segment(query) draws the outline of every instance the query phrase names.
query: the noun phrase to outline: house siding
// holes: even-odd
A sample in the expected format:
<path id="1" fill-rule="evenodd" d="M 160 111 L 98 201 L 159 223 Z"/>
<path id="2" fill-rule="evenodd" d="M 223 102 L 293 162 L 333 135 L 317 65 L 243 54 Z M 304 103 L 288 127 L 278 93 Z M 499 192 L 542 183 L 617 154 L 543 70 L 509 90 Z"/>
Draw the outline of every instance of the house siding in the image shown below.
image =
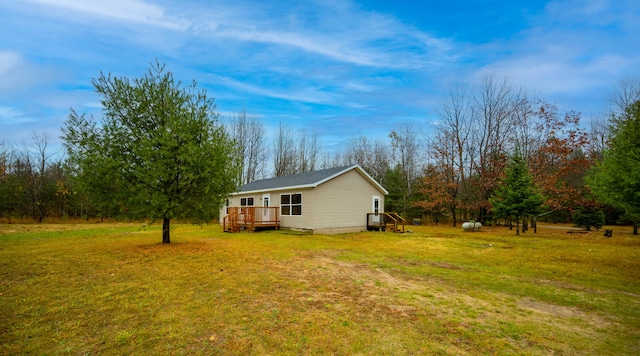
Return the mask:
<path id="1" fill-rule="evenodd" d="M 353 232 L 366 230 L 366 214 L 372 212 L 373 199 L 374 195 L 380 198 L 380 212 L 383 212 L 385 192 L 381 191 L 356 169 L 353 169 L 334 177 L 313 188 L 304 187 L 276 190 L 269 190 L 271 207 L 281 207 L 280 195 L 285 194 L 302 193 L 302 215 L 280 215 L 280 229 L 310 230 L 316 233 L 336 233 Z M 254 197 L 254 206 L 263 206 L 263 192 L 255 191 L 247 194 L 240 193 L 229 198 L 229 206 L 239 207 L 241 198 Z M 221 220 L 227 214 L 224 206 L 221 211 Z"/>
<path id="2" fill-rule="evenodd" d="M 279 214 L 280 224 L 280 228 L 285 229 L 308 230 L 313 230 L 314 223 L 313 214 L 313 206 L 314 202 L 313 189 L 287 189 L 267 192 L 270 194 L 270 206 L 280 208 L 281 204 L 280 198 L 282 194 L 287 194 L 302 193 L 302 215 L 283 215 Z M 240 203 L 242 198 L 254 197 L 254 206 L 263 206 L 263 193 L 253 193 L 251 194 L 239 194 L 229 198 L 229 206 L 240 207 Z M 221 220 L 226 214 L 226 205 L 221 212 Z"/>
<path id="3" fill-rule="evenodd" d="M 293 190 L 272 191 L 272 196 L 276 201 L 277 206 L 280 207 L 280 196 L 283 194 L 287 194 L 302 193 L 302 215 L 280 215 L 280 225 L 283 229 L 306 230 L 313 230 L 313 208 L 314 200 L 312 191 L 314 189 L 291 189 Z"/>
<path id="4" fill-rule="evenodd" d="M 361 231 L 366 229 L 366 214 L 372 212 L 372 202 L 373 196 L 380 196 L 381 202 L 381 206 L 384 206 L 383 194 L 366 180 L 363 176 L 354 169 L 327 182 L 314 189 L 314 204 L 315 220 L 314 231 L 320 233 Z"/>

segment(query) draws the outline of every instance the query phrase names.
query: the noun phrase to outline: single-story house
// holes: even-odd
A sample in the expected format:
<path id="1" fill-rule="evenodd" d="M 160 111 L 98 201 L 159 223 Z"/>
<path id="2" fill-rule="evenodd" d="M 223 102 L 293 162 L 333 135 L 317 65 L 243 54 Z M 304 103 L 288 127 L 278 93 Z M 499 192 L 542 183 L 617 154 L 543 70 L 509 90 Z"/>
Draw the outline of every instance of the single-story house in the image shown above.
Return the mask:
<path id="1" fill-rule="evenodd" d="M 226 206 L 222 207 L 220 221 L 227 231 L 234 231 L 234 227 L 255 229 L 253 223 L 277 228 L 307 231 L 315 233 L 336 233 L 365 231 L 373 215 L 374 221 L 384 210 L 384 199 L 387 191 L 357 164 L 255 181 L 242 186 L 228 198 Z"/>

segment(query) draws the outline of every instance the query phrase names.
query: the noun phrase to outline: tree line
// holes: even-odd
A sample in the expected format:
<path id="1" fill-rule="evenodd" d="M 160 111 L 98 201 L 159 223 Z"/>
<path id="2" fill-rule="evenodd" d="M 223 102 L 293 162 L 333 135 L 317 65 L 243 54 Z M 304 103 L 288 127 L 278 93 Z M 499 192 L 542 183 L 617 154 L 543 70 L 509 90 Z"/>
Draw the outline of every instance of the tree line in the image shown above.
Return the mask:
<path id="1" fill-rule="evenodd" d="M 230 163 L 219 162 L 218 170 L 229 170 L 221 179 L 230 180 L 229 186 L 236 186 L 266 177 L 286 175 L 343 165 L 358 164 L 390 192 L 385 201 L 385 210 L 435 223 L 445 222 L 455 225 L 470 219 L 486 223 L 494 222 L 497 217 L 492 211 L 491 197 L 500 188 L 510 158 L 517 152 L 544 199 L 545 217 L 557 221 L 570 221 L 574 212 L 586 208 L 604 211 L 608 223 L 633 220 L 620 205 L 596 197 L 587 184 L 589 172 L 606 157 L 623 124 L 637 119 L 631 107 L 640 100 L 640 85 L 638 81 L 624 81 L 612 91 L 610 113 L 604 117 L 592 119 L 589 127 L 584 127 L 580 113 L 561 110 L 555 105 L 511 84 L 506 76 L 486 75 L 476 83 L 453 85 L 434 111 L 436 119 L 429 134 L 420 134 L 423 123 L 404 122 L 389 133 L 386 139 L 371 139 L 365 136 L 352 137 L 341 152 L 325 152 L 316 133 L 305 131 L 297 132 L 281 122 L 274 138 L 268 140 L 265 125 L 258 116 L 244 111 L 223 119 L 213 112 L 213 101 L 195 89 L 195 83 L 181 96 L 174 96 L 181 84 L 165 76 L 164 67 L 158 64 L 145 78 L 122 82 L 103 74 L 93 83 L 102 97 L 107 117 L 118 117 L 111 126 L 112 150 L 125 152 L 142 147 L 136 154 L 146 157 L 162 156 L 168 161 L 180 156 L 182 166 L 197 167 L 190 173 L 180 172 L 166 177 L 158 173 L 164 168 L 175 169 L 173 164 L 165 162 L 152 169 L 148 162 L 132 162 L 122 176 L 132 181 L 135 172 L 141 171 L 154 177 L 135 184 L 166 193 L 177 180 L 196 180 L 193 175 L 207 170 L 197 162 L 191 162 L 195 151 L 181 149 L 194 141 L 203 142 L 203 135 L 194 125 L 209 126 L 208 136 L 217 136 Z M 117 189 L 115 176 L 108 182 L 103 179 L 112 167 L 99 160 L 94 161 L 95 181 L 87 180 L 88 166 L 81 173 L 78 169 L 81 155 L 77 143 L 91 136 L 97 122 L 72 112 L 64 130 L 68 150 L 65 156 L 49 152 L 49 138 L 43 134 L 35 134 L 31 142 L 20 148 L 4 143 L 0 148 L 0 215 L 6 219 L 30 219 L 41 222 L 47 217 L 115 217 L 129 215 L 131 208 L 107 198 Z M 184 121 L 157 114 L 170 98 L 177 107 L 184 106 L 187 113 L 194 113 L 206 106 L 200 115 L 192 118 L 191 129 L 183 129 Z M 153 195 L 139 196 L 137 204 L 145 205 L 160 198 Z M 166 132 L 162 138 L 152 138 L 148 133 L 161 126 Z M 98 145 L 82 153 L 87 156 L 94 155 L 107 147 Z M 159 89 L 153 92 L 128 90 L 137 86 L 149 88 L 157 84 Z M 136 99 L 135 109 L 123 110 L 120 104 Z M 116 106 L 110 100 L 119 96 L 120 100 Z M 125 141 L 120 137 L 135 137 L 135 141 Z M 128 193 L 138 197 L 139 189 Z M 133 134 L 139 129 L 143 130 L 141 135 Z M 164 208 L 162 215 L 171 216 Z"/>
<path id="2" fill-rule="evenodd" d="M 524 89 L 512 85 L 506 77 L 487 75 L 474 85 L 454 85 L 446 93 L 445 98 L 435 110 L 437 121 L 433 124 L 435 129 L 430 135 L 422 136 L 417 123 L 403 123 L 389 133 L 388 140 L 372 140 L 364 136 L 351 138 L 343 151 L 331 155 L 323 154 L 316 137 L 303 132 L 293 135 L 291 129 L 281 125 L 272 149 L 264 139 L 264 128 L 256 116 L 249 119 L 244 114 L 234 118 L 232 134 L 252 131 L 258 134 L 252 138 L 236 136 L 235 140 L 239 147 L 251 147 L 259 141 L 262 148 L 250 152 L 273 152 L 271 162 L 264 156 L 258 160 L 243 148 L 244 155 L 238 156 L 241 166 L 252 169 L 252 175 L 244 174 L 243 183 L 271 175 L 278 176 L 341 165 L 359 164 L 388 190 L 385 209 L 436 223 L 445 221 L 454 225 L 469 219 L 490 223 L 496 219 L 490 199 L 501 183 L 510 158 L 517 152 L 544 200 L 542 215 L 555 222 L 570 222 L 576 212 L 597 210 L 604 213 L 607 223 L 632 222 L 620 207 L 597 199 L 586 184 L 585 178 L 597 162 L 601 161 L 612 140 L 616 124 L 630 120 L 629 108 L 640 99 L 640 82 L 631 80 L 624 81 L 611 91 L 609 112 L 605 116 L 591 119 L 590 125 L 584 126 L 580 113 L 561 110 L 554 104 L 532 95 Z M 254 170 L 251 162 L 262 161 L 261 169 Z"/>

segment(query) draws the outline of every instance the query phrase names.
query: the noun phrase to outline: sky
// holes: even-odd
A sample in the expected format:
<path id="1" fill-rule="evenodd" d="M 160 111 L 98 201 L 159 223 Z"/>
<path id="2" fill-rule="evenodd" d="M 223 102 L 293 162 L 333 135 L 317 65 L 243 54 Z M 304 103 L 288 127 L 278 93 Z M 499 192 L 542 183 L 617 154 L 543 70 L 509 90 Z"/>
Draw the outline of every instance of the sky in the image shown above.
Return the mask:
<path id="1" fill-rule="evenodd" d="M 599 0 L 509 1 L 499 0 L 451 1 L 412 0 L 232 1 L 202 0 L 179 1 L 151 0 L 1 0 L 0 5 L 0 142 L 28 142 L 35 133 L 47 135 L 54 146 L 60 143 L 61 129 L 71 110 L 100 117 L 100 98 L 94 91 L 90 81 L 102 72 L 131 78 L 143 76 L 155 60 L 165 64 L 174 77 L 187 84 L 194 80 L 215 99 L 218 113 L 224 118 L 244 110 L 262 120 L 268 135 L 274 135 L 280 122 L 298 132 L 315 133 L 326 150 L 343 151 L 348 141 L 358 136 L 385 139 L 390 131 L 407 122 L 428 134 L 437 122 L 436 108 L 442 103 L 446 90 L 456 84 L 476 85 L 482 75 L 508 76 L 509 82 L 565 109 L 581 112 L 583 121 L 606 114 L 609 96 L 621 80 L 640 78 L 640 0 Z"/>

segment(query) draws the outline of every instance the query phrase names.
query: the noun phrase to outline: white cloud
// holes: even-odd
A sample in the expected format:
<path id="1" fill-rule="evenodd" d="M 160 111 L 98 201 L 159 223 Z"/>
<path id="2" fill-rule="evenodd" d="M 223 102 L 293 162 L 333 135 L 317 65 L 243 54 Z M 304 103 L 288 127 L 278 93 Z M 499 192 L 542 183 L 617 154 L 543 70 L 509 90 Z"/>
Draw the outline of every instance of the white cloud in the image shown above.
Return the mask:
<path id="1" fill-rule="evenodd" d="M 29 122 L 35 122 L 34 118 L 30 118 L 22 112 L 15 108 L 7 106 L 0 106 L 0 122 L 4 125 L 11 125 L 24 123 Z"/>
<path id="2" fill-rule="evenodd" d="M 56 7 L 72 11 L 118 20 L 159 26 L 171 29 L 180 30 L 185 30 L 188 26 L 187 22 L 170 19 L 166 15 L 166 11 L 160 6 L 143 1 L 137 0 L 93 0 L 89 1 L 85 0 L 29 0 L 37 3 Z"/>
<path id="3" fill-rule="evenodd" d="M 309 103 L 331 103 L 336 100 L 336 95 L 335 95 L 312 88 L 302 88 L 298 90 L 293 89 L 289 89 L 285 91 L 279 91 L 265 88 L 232 79 L 232 78 L 215 75 L 211 75 L 215 82 L 221 82 L 234 89 L 240 91 L 244 91 L 252 94 L 279 99 Z"/>
<path id="4" fill-rule="evenodd" d="M 217 4 L 209 9 L 203 9 L 201 14 L 189 17 L 193 24 L 192 28 L 206 38 L 222 38 L 278 46 L 285 52 L 293 52 L 299 50 L 335 61 L 364 66 L 382 68 L 427 68 L 450 62 L 455 56 L 452 51 L 453 46 L 448 40 L 434 37 L 414 27 L 404 24 L 393 16 L 365 11 L 346 1 L 296 5 L 269 3 L 274 7 L 269 11 L 264 11 L 254 3 L 234 2 L 232 9 L 225 4 Z"/>
<path id="5" fill-rule="evenodd" d="M 25 59 L 22 53 L 14 51 L 6 51 L 0 51 L 0 94 L 4 97 L 0 97 L 0 101 L 12 97 L 19 97 L 24 94 L 24 91 L 41 85 L 44 83 L 50 83 L 54 78 L 60 74 L 54 70 L 45 66 L 38 66 Z"/>
<path id="6" fill-rule="evenodd" d="M 4 51 L 0 51 L 0 77 L 6 73 L 8 73 L 12 71 L 21 64 L 22 60 L 20 54 L 14 51 L 2 50 Z"/>
<path id="7" fill-rule="evenodd" d="M 344 47 L 340 42 L 327 39 L 320 41 L 311 37 L 295 33 L 285 32 L 263 31 L 257 30 L 237 28 L 216 32 L 215 36 L 223 36 L 245 41 L 251 41 L 295 47 L 310 52 L 324 56 L 336 60 L 366 66 L 378 66 L 384 63 L 375 61 L 375 54 L 354 48 L 355 49 L 341 48 Z"/>
<path id="8" fill-rule="evenodd" d="M 347 89 L 362 92 L 370 92 L 379 89 L 378 87 L 360 82 L 359 82 L 354 79 L 343 84 L 343 87 Z"/>
<path id="9" fill-rule="evenodd" d="M 493 54 L 496 60 L 478 69 L 476 73 L 488 71 L 507 73 L 515 84 L 520 84 L 530 89 L 540 91 L 548 100 L 555 101 L 559 98 L 567 101 L 562 103 L 573 109 L 581 111 L 592 111 L 605 100 L 606 92 L 610 90 L 620 78 L 639 75 L 640 57 L 636 50 L 637 36 L 640 26 L 628 21 L 628 13 L 638 12 L 640 8 L 639 4 L 622 1 L 627 5 L 620 7 L 618 2 L 594 0 L 557 0 L 549 3 L 543 12 L 531 22 L 531 27 L 521 32 L 511 40 L 501 40 L 486 46 L 483 52 Z M 614 26 L 605 30 L 604 27 Z"/>

